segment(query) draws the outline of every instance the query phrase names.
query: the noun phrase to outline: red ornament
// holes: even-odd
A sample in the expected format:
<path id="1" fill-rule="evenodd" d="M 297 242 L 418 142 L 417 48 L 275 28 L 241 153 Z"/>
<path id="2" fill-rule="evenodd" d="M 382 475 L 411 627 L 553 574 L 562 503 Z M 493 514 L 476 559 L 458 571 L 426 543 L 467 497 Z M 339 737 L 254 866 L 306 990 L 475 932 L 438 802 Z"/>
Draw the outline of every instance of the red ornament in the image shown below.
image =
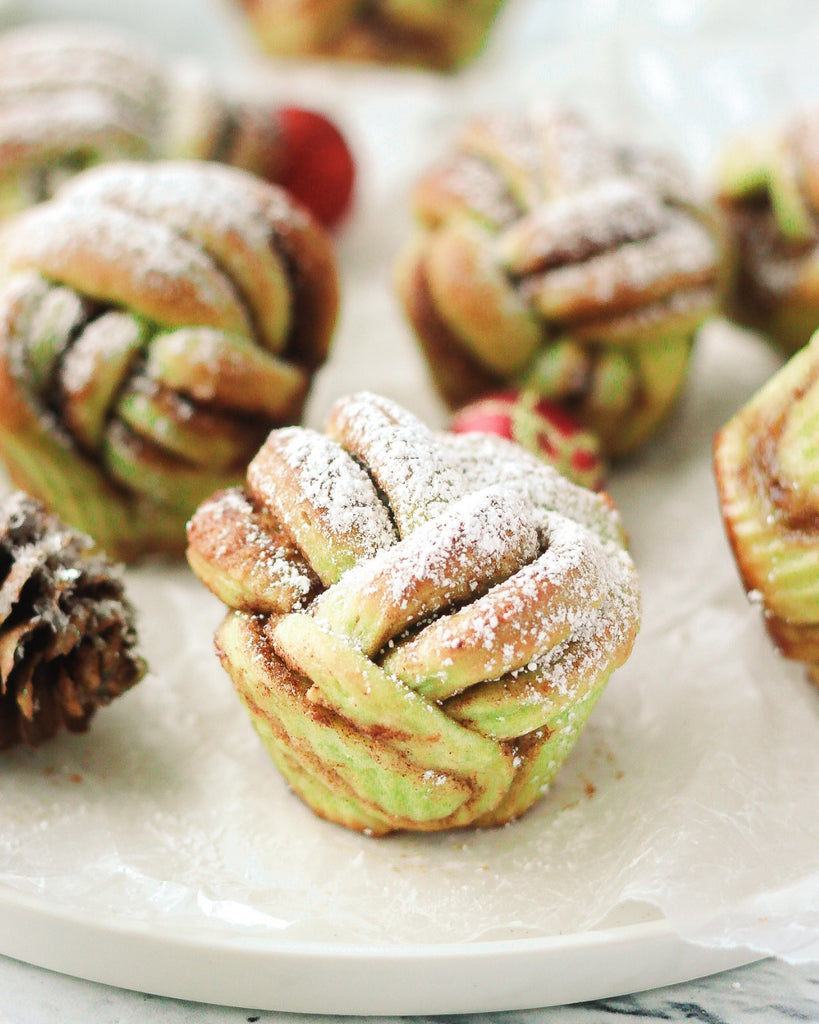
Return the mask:
<path id="1" fill-rule="evenodd" d="M 456 433 L 477 432 L 492 434 L 514 441 L 543 459 L 572 481 L 597 491 L 604 485 L 605 465 L 597 437 L 590 431 L 584 428 L 562 407 L 531 392 L 510 390 L 485 396 L 461 408 L 452 418 L 449 429 Z"/>
<path id="2" fill-rule="evenodd" d="M 285 154 L 281 171 L 277 175 L 277 181 L 316 216 L 326 227 L 335 227 L 351 206 L 356 170 L 350 147 L 336 125 L 322 114 L 301 108 L 289 107 L 278 109 L 277 114 L 285 145 Z"/>

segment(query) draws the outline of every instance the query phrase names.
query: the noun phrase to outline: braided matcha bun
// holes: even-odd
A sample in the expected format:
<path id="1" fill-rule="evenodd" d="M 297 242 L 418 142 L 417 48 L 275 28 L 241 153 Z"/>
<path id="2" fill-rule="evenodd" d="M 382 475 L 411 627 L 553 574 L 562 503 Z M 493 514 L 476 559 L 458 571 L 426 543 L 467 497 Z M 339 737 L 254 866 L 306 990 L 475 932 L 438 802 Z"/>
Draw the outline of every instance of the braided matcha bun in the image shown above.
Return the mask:
<path id="1" fill-rule="evenodd" d="M 745 589 L 762 610 L 769 634 L 785 656 L 805 663 L 814 681 L 819 682 L 819 539 L 816 534 L 819 515 L 819 337 L 816 333 L 810 343 L 791 358 L 716 435 L 714 446 L 714 467 L 725 527 Z"/>
<path id="2" fill-rule="evenodd" d="M 476 57 L 484 44 L 491 25 L 503 4 L 503 0 L 376 0 L 363 4 L 349 0 L 323 0 L 322 4 L 307 0 L 237 0 L 249 19 L 261 46 L 269 55 L 297 57 L 305 56 L 425 67 L 443 71 L 454 71 Z"/>
<path id="3" fill-rule="evenodd" d="M 235 165 L 270 181 L 286 185 L 323 223 L 334 224 L 344 213 L 351 199 L 354 171 L 349 149 L 333 123 L 315 112 L 298 111 L 263 91 L 229 89 L 203 65 L 193 60 L 158 61 L 140 40 L 106 26 L 47 23 L 19 27 L 0 34 L 0 215 L 7 215 L 52 196 L 62 181 L 89 166 L 113 160 L 201 159 Z M 310 118 L 313 150 L 302 145 L 303 125 L 292 123 L 297 118 Z"/>
<path id="4" fill-rule="evenodd" d="M 612 672 L 628 658 L 639 624 L 638 584 L 617 513 L 608 496 L 579 487 L 515 443 L 490 435 L 434 433 L 397 404 L 367 392 L 338 400 L 322 433 L 297 426 L 272 431 L 248 467 L 246 486 L 217 493 L 201 505 L 188 526 L 188 561 L 198 576 L 230 609 L 215 637 L 221 660 L 269 753 L 292 788 L 322 817 L 373 834 L 502 824 L 522 814 L 537 800 L 568 755 Z"/>
<path id="5" fill-rule="evenodd" d="M 0 454 L 17 486 L 32 494 L 119 559 L 128 560 L 151 551 L 181 551 L 185 546 L 184 521 L 212 489 L 240 480 L 248 460 L 272 426 L 299 420 L 314 371 L 326 358 L 337 309 L 337 281 L 331 244 L 322 228 L 282 190 L 240 170 L 207 162 L 115 163 L 88 170 L 65 184 L 57 197 L 9 220 L 0 235 L 0 265 L 10 277 L 0 296 Z"/>
<path id="6" fill-rule="evenodd" d="M 789 355 L 806 344 L 819 325 L 819 108 L 792 118 L 767 132 L 747 133 L 732 140 L 722 151 L 715 174 L 717 197 L 725 218 L 733 247 L 735 264 L 729 297 L 731 314 L 742 324 L 764 333 Z"/>
<path id="7" fill-rule="evenodd" d="M 667 157 L 641 148 L 610 144 L 569 109 L 545 108 L 522 114 L 496 115 L 466 123 L 451 154 L 419 180 L 413 195 L 420 230 L 398 259 L 396 290 L 427 359 L 434 384 L 453 408 L 510 384 L 534 391 L 541 398 L 557 401 L 600 438 L 605 454 L 622 457 L 646 442 L 667 416 L 685 380 L 694 333 L 718 302 L 722 255 L 714 227 L 683 171 Z"/>

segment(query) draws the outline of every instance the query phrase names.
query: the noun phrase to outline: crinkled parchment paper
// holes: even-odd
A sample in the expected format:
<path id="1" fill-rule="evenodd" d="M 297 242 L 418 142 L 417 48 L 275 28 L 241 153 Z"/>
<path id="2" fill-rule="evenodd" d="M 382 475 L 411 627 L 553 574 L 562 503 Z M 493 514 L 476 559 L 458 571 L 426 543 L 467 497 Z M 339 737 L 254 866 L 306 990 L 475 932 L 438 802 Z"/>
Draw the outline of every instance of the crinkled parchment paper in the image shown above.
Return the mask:
<path id="1" fill-rule="evenodd" d="M 126 573 L 152 672 L 137 688 L 99 714 L 87 736 L 60 738 L 39 750 L 4 753 L 0 782 L 0 901 L 22 895 L 46 906 L 137 920 L 158 928 L 190 926 L 212 935 L 258 934 L 371 944 L 432 943 L 576 933 L 616 918 L 618 907 L 651 904 L 683 934 L 703 943 L 750 947 L 795 958 L 819 957 L 819 694 L 796 667 L 777 656 L 742 591 L 722 531 L 711 472 L 712 433 L 779 364 L 762 340 L 715 321 L 698 340 L 688 389 L 670 426 L 649 448 L 611 477 L 642 576 L 645 621 L 632 658 L 616 675 L 552 792 L 524 819 L 498 831 L 369 840 L 320 821 L 291 796 L 267 758 L 213 653 L 211 636 L 223 610 L 185 568 L 149 564 Z M 345 298 L 336 349 L 313 394 L 309 419 L 316 426 L 335 396 L 362 386 L 390 395 L 434 424 L 445 420 L 390 290 L 390 263 L 411 227 L 405 194 L 415 175 L 442 149 L 463 115 L 548 97 L 572 100 L 613 131 L 631 132 L 681 151 L 703 177 L 723 134 L 819 97 L 819 14 L 811 0 L 778 3 L 511 0 L 482 62 L 454 80 L 412 72 L 315 68 L 264 71 L 291 97 L 333 109 L 356 144 L 361 171 L 359 206 L 338 243 Z M 261 71 L 237 20 L 214 0 L 211 20 L 191 12 L 189 47 L 222 61 L 227 73 Z M 109 5 L 40 3 L 34 13 L 107 12 Z M 160 45 L 184 45 L 169 28 Z"/>

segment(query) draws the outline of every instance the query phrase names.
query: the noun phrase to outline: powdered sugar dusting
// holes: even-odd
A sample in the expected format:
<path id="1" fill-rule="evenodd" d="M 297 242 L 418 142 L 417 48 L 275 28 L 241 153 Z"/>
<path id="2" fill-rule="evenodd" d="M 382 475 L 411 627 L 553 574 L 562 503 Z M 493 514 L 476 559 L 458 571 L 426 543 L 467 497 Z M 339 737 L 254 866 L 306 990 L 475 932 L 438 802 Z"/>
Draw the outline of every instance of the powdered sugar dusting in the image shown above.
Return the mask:
<path id="1" fill-rule="evenodd" d="M 169 297 L 174 298 L 184 314 L 196 310 L 202 323 L 221 321 L 221 325 L 247 333 L 243 311 L 230 282 L 201 249 L 182 238 L 162 224 L 135 217 L 109 207 L 92 205 L 78 200 L 74 202 L 51 201 L 23 213 L 9 223 L 4 235 L 7 264 L 16 269 L 38 268 L 47 277 L 71 285 L 94 297 L 130 305 L 149 316 L 157 312 L 152 303 L 158 299 L 163 310 L 170 306 Z M 84 264 L 88 258 L 98 269 L 95 283 Z"/>
<path id="2" fill-rule="evenodd" d="M 619 164 L 617 150 L 589 126 L 575 111 L 559 105 L 539 104 L 524 112 L 498 112 L 466 123 L 457 142 L 458 151 L 484 159 L 498 178 L 505 182 L 525 208 L 532 208 L 543 201 L 583 189 L 602 180 L 620 176 L 622 169 Z"/>
<path id="3" fill-rule="evenodd" d="M 101 155 L 151 154 L 149 122 L 141 116 L 142 111 L 123 108 L 114 97 L 88 90 L 63 90 L 56 105 L 52 96 L 38 94 L 15 99 L 14 104 L 4 105 L 4 97 L 0 94 L 0 155 L 5 152 L 18 158 L 25 153 L 29 161 L 46 160 L 51 156 L 96 148 Z"/>
<path id="4" fill-rule="evenodd" d="M 470 609 L 468 630 L 464 631 L 462 622 L 456 630 L 441 630 L 438 638 L 444 648 L 457 651 L 467 644 L 476 643 L 485 649 L 497 648 L 501 666 L 492 674 L 501 674 L 525 666 L 533 653 L 521 654 L 520 641 L 528 642 L 534 652 L 548 649 L 554 641 L 555 634 L 570 636 L 597 614 L 597 609 L 611 587 L 610 561 L 581 525 L 555 513 L 548 515 L 548 547 L 544 554 L 521 569 L 511 580 L 499 585 Z M 510 621 L 514 622 L 514 643 L 504 643 Z"/>
<path id="5" fill-rule="evenodd" d="M 254 179 L 240 170 L 219 165 L 179 160 L 147 165 L 136 163 L 109 164 L 91 170 L 65 184 L 60 196 L 113 206 L 151 220 L 160 221 L 182 234 L 206 243 L 208 239 L 231 236 L 251 250 L 262 253 L 268 248 L 269 227 Z"/>
<path id="6" fill-rule="evenodd" d="M 571 635 L 522 668 L 472 688 L 450 700 L 444 707 L 459 721 L 468 722 L 498 740 L 508 740 L 548 725 L 560 710 L 589 695 L 628 657 L 639 620 L 639 606 L 633 589 L 633 567 L 624 572 L 622 581 L 585 622 L 577 622 Z"/>
<path id="7" fill-rule="evenodd" d="M 200 247 L 231 282 L 242 302 L 251 312 L 251 318 L 265 345 L 273 351 L 281 351 L 291 326 L 291 276 L 285 261 L 280 255 L 273 240 L 286 223 L 290 231 L 304 222 L 305 214 L 290 201 L 283 191 L 237 168 L 203 161 L 168 160 L 150 165 L 126 162 L 102 165 L 71 180 L 60 190 L 60 198 L 116 208 L 141 219 L 164 224 L 179 236 Z"/>
<path id="8" fill-rule="evenodd" d="M 354 560 L 373 557 L 378 551 L 395 543 L 396 535 L 389 512 L 380 499 L 368 475 L 342 447 L 324 435 L 306 428 L 292 427 L 275 431 L 248 468 L 248 486 L 274 512 L 298 539 L 303 533 L 301 527 L 308 519 L 314 528 L 325 536 L 327 547 L 354 553 Z"/>
<path id="9" fill-rule="evenodd" d="M 458 595 L 473 596 L 483 588 L 483 581 L 491 578 L 501 570 L 511 551 L 518 565 L 535 557 L 538 540 L 529 508 L 518 496 L 498 488 L 489 489 L 471 494 L 453 504 L 439 517 L 425 523 L 392 550 L 400 556 L 393 560 L 387 582 L 389 599 L 399 606 L 418 580 L 431 581 L 448 604 Z"/>
<path id="10" fill-rule="evenodd" d="M 0 42 L 0 166 L 7 181 L 17 177 L 22 187 L 19 205 L 51 195 L 62 179 L 89 163 L 111 158 L 153 158 L 159 155 L 162 109 L 168 86 L 160 69 L 134 40 L 98 26 L 74 26 L 65 24 L 27 26 L 3 33 Z"/>
<path id="11" fill-rule="evenodd" d="M 498 238 L 498 248 L 513 273 L 526 273 L 567 262 L 576 262 L 612 246 L 647 237 L 666 223 L 668 214 L 657 197 L 641 185 L 613 176 L 582 191 L 555 198 L 551 204 L 539 206 L 527 216 L 519 220 Z"/>
<path id="12" fill-rule="evenodd" d="M 529 130 L 538 141 L 542 164 L 542 182 L 545 196 L 550 196 L 583 188 L 589 184 L 619 174 L 615 149 L 586 123 L 575 111 L 559 106 L 540 105 L 529 112 Z"/>
<path id="13" fill-rule="evenodd" d="M 529 752 L 550 738 L 555 714 L 562 717 L 557 741 L 569 749 L 604 680 L 630 653 L 639 622 L 639 591 L 634 564 L 622 545 L 617 519 L 605 497 L 581 489 L 511 442 L 492 447 L 493 437 L 433 433 L 397 404 L 365 392 L 338 401 L 327 422 L 330 436 L 297 426 L 273 431 L 247 471 L 252 498 L 267 504 L 325 586 L 303 600 L 303 613 L 275 619 L 276 654 L 311 681 L 315 701 L 331 709 L 335 718 L 321 727 L 353 738 L 376 764 L 401 753 L 400 779 L 409 784 L 431 741 L 452 751 L 452 737 L 481 743 L 482 769 L 466 757 L 463 776 L 479 796 L 462 820 L 443 810 L 434 827 L 454 827 L 477 819 L 486 824 L 496 810 L 499 823 L 521 812 L 517 805 L 506 806 L 516 772 L 529 772 Z M 534 500 L 537 479 L 551 504 L 576 505 L 592 527 Z M 378 506 L 390 525 L 376 545 L 371 517 Z M 405 519 L 399 540 L 380 497 L 388 498 L 393 515 Z M 386 827 L 407 828 L 407 816 L 389 809 Z M 422 790 L 424 829 L 436 812 Z M 305 735 L 316 758 L 323 762 L 325 747 Z M 321 798 L 315 808 L 336 820 Z M 235 496 L 220 514 L 234 515 Z M 236 531 L 244 548 L 243 525 Z"/>
<path id="14" fill-rule="evenodd" d="M 422 523 L 436 516 L 465 493 L 461 478 L 446 452 L 428 428 L 413 416 L 390 401 L 365 391 L 340 401 L 331 412 L 328 423 L 328 431 L 366 465 L 379 487 L 386 495 L 400 534 L 405 535 Z"/>
<path id="15" fill-rule="evenodd" d="M 683 287 L 654 301 L 619 313 L 603 314 L 602 319 L 593 317 L 573 325 L 572 332 L 577 341 L 600 339 L 601 336 L 612 342 L 620 340 L 627 342 L 645 332 L 653 331 L 663 325 L 673 325 L 675 320 L 700 321 L 708 314 L 715 310 L 717 301 L 713 286 L 708 284 L 700 286 Z"/>
<path id="16" fill-rule="evenodd" d="M 640 180 L 670 204 L 691 209 L 701 204 L 702 198 L 697 192 L 693 179 L 678 161 L 669 154 L 655 149 L 632 144 L 620 148 L 620 161 L 624 172 Z"/>
<path id="17" fill-rule="evenodd" d="M 426 183 L 434 186 L 435 191 L 441 189 L 450 197 L 462 203 L 492 225 L 501 226 L 513 220 L 519 213 L 518 205 L 509 192 L 504 180 L 486 161 L 466 153 L 456 153 L 449 161 L 434 170 L 429 176 Z M 422 189 L 419 204 L 422 213 L 426 212 Z"/>
<path id="18" fill-rule="evenodd" d="M 664 295 L 682 284 L 689 284 L 715 278 L 719 261 L 719 254 L 715 240 L 701 225 L 687 218 L 674 216 L 663 231 L 643 240 L 624 244 L 614 250 L 595 255 L 579 263 L 565 265 L 527 279 L 523 287 L 535 300 L 543 313 L 550 315 L 589 313 L 613 303 L 627 304 Z"/>
<path id="19" fill-rule="evenodd" d="M 608 497 L 578 485 L 561 475 L 555 468 L 513 442 L 493 435 L 476 433 L 454 434 L 444 433 L 439 436 L 439 441 L 452 451 L 459 471 L 464 479 L 464 486 L 473 489 L 501 482 L 503 486 L 522 492 L 540 513 L 555 511 L 575 520 L 594 532 L 603 541 L 619 546 L 623 543 L 623 528 L 619 514 Z"/>
<path id="20" fill-rule="evenodd" d="M 0 41 L 0 102 L 22 92 L 58 89 L 66 85 L 77 87 L 104 89 L 122 98 L 137 99 L 146 106 L 155 99 L 163 84 L 162 71 L 134 39 L 99 25 L 78 26 L 64 23 L 48 25 L 28 25 L 4 32 Z"/>
<path id="21" fill-rule="evenodd" d="M 236 487 L 221 492 L 201 505 L 189 527 L 189 539 L 196 543 L 211 564 L 229 573 L 237 569 L 247 589 L 255 594 L 275 595 L 275 609 L 282 612 L 298 609 L 315 587 L 315 579 L 296 549 L 282 543 L 281 534 L 272 534 L 265 526 L 245 493 Z"/>
<path id="22" fill-rule="evenodd" d="M 93 380 L 100 366 L 114 354 L 118 355 L 129 348 L 134 350 L 142 332 L 138 323 L 130 314 L 115 311 L 109 311 L 88 324 L 61 363 L 59 376 L 61 388 L 69 395 L 82 393 Z M 127 363 L 116 384 L 121 384 Z"/>
<path id="23" fill-rule="evenodd" d="M 350 570 L 342 580 L 319 597 L 312 607 L 313 613 L 353 637 L 370 655 L 417 620 L 483 594 L 492 585 L 507 577 L 538 555 L 538 536 L 529 507 L 522 497 L 501 488 L 488 488 L 460 499 L 434 520 L 424 523 L 394 546 Z"/>
<path id="24" fill-rule="evenodd" d="M 657 304 L 681 292 L 708 291 L 707 302 L 687 304 L 688 318 L 681 328 L 691 332 L 716 304 L 722 253 L 713 224 L 704 212 L 684 166 L 666 153 L 637 145 L 621 145 L 591 127 L 575 110 L 557 105 L 539 104 L 526 111 L 503 111 L 465 123 L 445 171 L 433 171 L 418 190 L 418 209 L 423 219 L 425 197 L 430 205 L 426 239 L 420 243 L 420 260 L 431 283 L 427 295 L 444 323 L 455 322 L 446 312 L 453 299 L 440 283 L 442 275 L 436 262 L 442 231 L 462 229 L 464 208 L 487 227 L 467 271 L 462 270 L 451 291 L 466 295 L 488 295 L 488 283 L 504 272 L 508 287 L 493 290 L 492 305 L 517 301 L 535 320 L 587 331 L 579 341 L 597 346 L 629 342 L 646 330 L 647 321 L 629 321 L 624 315 L 649 307 L 658 327 L 664 311 L 673 321 L 679 310 Z M 456 326 L 458 348 L 474 357 L 477 365 L 509 381 L 521 368 L 497 346 L 497 360 L 487 362 L 482 324 L 464 321 Z M 433 343 L 428 356 L 441 386 L 453 401 L 460 392 L 433 357 L 440 340 Z M 519 209 L 510 215 L 503 196 L 511 197 Z M 619 415 L 628 420 L 634 408 L 626 401 Z M 448 190 L 454 199 L 451 211 L 439 193 Z M 418 301 L 405 293 L 404 303 L 411 312 Z M 415 312 L 421 332 L 425 330 L 420 312 Z"/>
<path id="25" fill-rule="evenodd" d="M 625 566 L 621 577 L 598 609 L 596 615 L 577 628 L 567 642 L 551 650 L 539 664 L 537 670 L 551 692 L 570 697 L 581 684 L 584 688 L 594 684 L 595 680 L 623 660 L 640 613 L 633 585 L 633 570 Z M 538 690 L 529 696 L 535 703 L 544 700 L 542 689 Z"/>
<path id="26" fill-rule="evenodd" d="M 436 620 L 385 659 L 385 666 L 402 680 L 439 699 L 485 681 L 526 667 L 556 646 L 585 635 L 601 635 L 600 609 L 608 602 L 616 601 L 623 638 L 632 639 L 639 615 L 635 571 L 630 558 L 622 550 L 614 552 L 580 524 L 556 513 L 549 513 L 545 527 L 547 547 L 543 554 L 468 606 Z M 593 646 L 602 662 L 610 658 L 613 639 L 609 634 L 605 643 Z"/>

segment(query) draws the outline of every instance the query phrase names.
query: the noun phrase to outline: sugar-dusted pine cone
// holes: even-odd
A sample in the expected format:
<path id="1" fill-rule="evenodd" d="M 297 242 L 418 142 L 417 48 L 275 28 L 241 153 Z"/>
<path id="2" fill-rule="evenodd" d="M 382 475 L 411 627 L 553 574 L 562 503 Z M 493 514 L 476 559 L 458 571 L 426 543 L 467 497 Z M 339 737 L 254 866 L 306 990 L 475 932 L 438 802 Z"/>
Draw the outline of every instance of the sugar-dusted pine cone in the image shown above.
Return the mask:
<path id="1" fill-rule="evenodd" d="M 63 186 L 58 197 L 13 217 L 0 235 L 0 263 L 12 276 L 0 298 L 0 453 L 16 485 L 39 498 L 117 558 L 128 561 L 146 552 L 184 550 L 186 518 L 206 495 L 241 478 L 248 461 L 272 426 L 299 421 L 313 373 L 326 356 L 337 309 L 337 283 L 333 251 L 324 230 L 280 189 L 242 171 L 208 162 L 114 163 L 85 171 Z"/>
<path id="2" fill-rule="evenodd" d="M 789 355 L 806 344 L 819 325 L 819 106 L 766 132 L 749 133 L 735 138 L 724 148 L 715 171 L 717 198 L 724 213 L 734 252 L 734 265 L 729 298 L 730 311 L 738 321 L 768 336 Z"/>
<path id="3" fill-rule="evenodd" d="M 85 730 L 96 711 L 136 684 L 146 672 L 145 662 L 136 653 L 137 638 L 133 610 L 125 595 L 120 574 L 105 557 L 93 551 L 90 538 L 69 528 L 23 492 L 16 492 L 0 502 L 0 749 L 22 742 L 35 747 L 64 728 L 76 732 Z"/>
<path id="4" fill-rule="evenodd" d="M 685 379 L 694 332 L 717 304 L 722 256 L 712 221 L 697 201 L 685 174 L 669 159 L 652 151 L 607 142 L 570 110 L 547 107 L 522 114 L 498 114 L 465 124 L 453 152 L 418 181 L 413 201 L 421 229 L 399 259 L 395 278 L 399 295 L 424 352 L 437 388 L 452 408 L 514 383 L 562 404 L 600 437 L 606 455 L 621 456 L 639 447 L 665 419 Z"/>
<path id="5" fill-rule="evenodd" d="M 341 399 L 331 411 L 324 434 L 297 426 L 273 431 L 250 464 L 245 487 L 220 492 L 201 505 L 189 524 L 189 563 L 197 574 L 231 609 L 217 633 L 217 651 L 262 740 L 287 781 L 318 815 L 378 835 L 395 829 L 423 831 L 504 823 L 520 815 L 538 799 L 569 753 L 610 675 L 629 655 L 638 626 L 638 585 L 618 515 L 608 497 L 579 487 L 518 445 L 492 435 L 433 433 L 397 404 L 365 392 Z"/>
<path id="6" fill-rule="evenodd" d="M 808 345 L 794 355 L 715 436 L 714 465 L 721 507 L 727 533 L 744 585 L 751 599 L 761 607 L 768 632 L 785 656 L 805 663 L 813 679 L 819 684 L 819 448 L 816 441 L 819 418 L 819 332 Z"/>
<path id="7" fill-rule="evenodd" d="M 205 159 L 234 165 L 288 187 L 320 219 L 334 224 L 348 208 L 353 189 L 354 165 L 345 141 L 332 122 L 314 112 L 300 112 L 311 118 L 313 149 L 292 138 L 292 109 L 280 98 L 249 87 L 243 92 L 229 89 L 204 66 L 192 60 L 163 62 L 154 58 L 140 40 L 103 26 L 47 23 L 12 29 L 0 34 L 0 214 L 6 215 L 52 196 L 62 181 L 88 166 L 118 159 Z"/>
<path id="8" fill-rule="evenodd" d="M 443 71 L 454 71 L 475 58 L 481 49 L 504 0 L 370 0 L 364 4 L 348 0 L 324 0 L 320 3 L 303 0 L 236 0 L 246 13 L 263 49 L 273 56 L 316 57 L 425 67 Z"/>

